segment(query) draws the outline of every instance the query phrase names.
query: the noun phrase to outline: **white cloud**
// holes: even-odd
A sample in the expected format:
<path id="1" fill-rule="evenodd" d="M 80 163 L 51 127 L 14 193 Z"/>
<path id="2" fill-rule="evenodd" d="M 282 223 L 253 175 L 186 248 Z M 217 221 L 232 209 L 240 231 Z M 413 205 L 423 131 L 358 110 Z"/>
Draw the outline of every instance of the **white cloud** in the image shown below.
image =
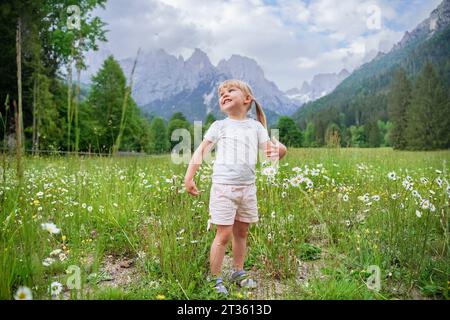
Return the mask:
<path id="1" fill-rule="evenodd" d="M 207 53 L 214 65 L 235 53 L 255 59 L 263 68 L 268 79 L 276 82 L 281 89 L 287 89 L 294 86 L 300 86 L 302 82 L 321 72 L 338 72 L 343 68 L 353 69 L 360 64 L 369 52 L 381 50 L 386 51 L 401 38 L 403 32 L 394 31 L 386 28 L 386 22 L 400 19 L 406 13 L 397 11 L 390 0 L 345 0 L 341 1 L 323 0 L 312 1 L 309 5 L 304 1 L 296 0 L 279 0 L 273 5 L 266 4 L 261 0 L 239 0 L 217 1 L 189 0 L 109 0 L 106 5 L 106 10 L 97 12 L 109 25 L 109 43 L 105 46 L 114 53 L 117 58 L 133 57 L 140 46 L 145 51 L 162 48 L 171 54 L 182 55 L 187 58 L 197 46 Z M 370 28 L 373 11 L 367 10 L 374 7 L 380 8 L 381 28 Z M 411 15 L 408 19 L 415 20 Z"/>

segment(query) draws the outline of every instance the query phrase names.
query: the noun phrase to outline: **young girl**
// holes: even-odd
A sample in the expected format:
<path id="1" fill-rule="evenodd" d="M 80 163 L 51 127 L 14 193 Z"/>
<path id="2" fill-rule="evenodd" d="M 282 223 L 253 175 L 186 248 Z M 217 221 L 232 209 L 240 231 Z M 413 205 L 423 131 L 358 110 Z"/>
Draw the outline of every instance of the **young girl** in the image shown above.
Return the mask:
<path id="1" fill-rule="evenodd" d="M 234 272 L 231 277 L 231 281 L 243 286 L 253 287 L 256 283 L 247 277 L 246 273 L 243 269 L 249 225 L 258 221 L 258 216 L 255 177 L 255 165 L 257 161 L 258 148 L 262 148 L 266 156 L 273 161 L 285 157 L 286 147 L 274 139 L 270 140 L 267 130 L 266 117 L 261 107 L 254 97 L 251 88 L 245 82 L 237 80 L 228 80 L 220 84 L 218 89 L 220 110 L 229 116 L 223 120 L 216 121 L 211 125 L 202 142 L 196 150 L 189 164 L 185 177 L 185 187 L 188 193 L 195 196 L 199 194 L 193 178 L 203 159 L 213 145 L 217 143 L 216 159 L 214 163 L 210 196 L 208 230 L 211 223 L 216 225 L 216 235 L 210 250 L 210 271 L 215 280 L 215 288 L 217 292 L 224 294 L 228 293 L 221 276 L 222 263 L 228 243 L 232 238 L 232 248 Z M 254 102 L 258 121 L 246 117 Z"/>

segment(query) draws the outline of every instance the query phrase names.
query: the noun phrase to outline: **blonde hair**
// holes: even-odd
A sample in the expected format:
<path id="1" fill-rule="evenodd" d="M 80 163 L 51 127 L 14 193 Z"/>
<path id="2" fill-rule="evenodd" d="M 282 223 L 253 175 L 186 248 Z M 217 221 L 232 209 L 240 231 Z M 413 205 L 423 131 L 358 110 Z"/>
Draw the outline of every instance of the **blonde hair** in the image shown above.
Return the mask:
<path id="1" fill-rule="evenodd" d="M 220 97 L 220 90 L 223 88 L 236 87 L 240 89 L 245 95 L 248 95 L 252 97 L 252 102 L 256 103 L 255 104 L 257 121 L 258 120 L 266 129 L 267 127 L 267 121 L 266 116 L 263 110 L 261 105 L 255 99 L 251 88 L 250 85 L 243 81 L 234 79 L 230 79 L 225 81 L 220 84 L 218 88 L 218 93 Z M 252 104 L 251 102 L 248 106 L 247 113 L 251 108 Z"/>

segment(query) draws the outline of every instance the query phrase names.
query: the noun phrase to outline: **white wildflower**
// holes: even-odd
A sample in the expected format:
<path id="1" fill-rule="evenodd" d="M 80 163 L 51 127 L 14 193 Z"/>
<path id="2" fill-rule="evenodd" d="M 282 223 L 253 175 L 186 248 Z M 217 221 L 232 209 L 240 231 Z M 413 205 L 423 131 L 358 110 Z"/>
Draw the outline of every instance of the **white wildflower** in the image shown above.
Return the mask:
<path id="1" fill-rule="evenodd" d="M 51 265 L 55 262 L 55 259 L 49 257 L 45 259 L 44 259 L 43 263 L 42 261 L 43 266 L 47 267 Z"/>
<path id="2" fill-rule="evenodd" d="M 53 250 L 50 254 L 50 256 L 55 256 L 59 255 L 62 251 L 61 249 L 57 249 Z"/>
<path id="3" fill-rule="evenodd" d="M 15 300 L 32 300 L 33 298 L 31 289 L 25 286 L 20 286 L 16 292 L 15 297 L 14 295 Z"/>
<path id="4" fill-rule="evenodd" d="M 52 282 L 49 289 L 52 296 L 57 296 L 61 293 L 63 288 L 62 284 L 56 281 L 54 282 Z"/>
<path id="5" fill-rule="evenodd" d="M 423 201 L 422 199 L 421 205 L 420 203 L 422 209 L 426 210 L 430 208 L 430 204 L 429 200 L 424 199 Z"/>
<path id="6" fill-rule="evenodd" d="M 396 180 L 397 178 L 396 173 L 392 171 L 393 172 L 389 172 L 388 174 L 388 178 L 391 180 Z"/>
<path id="7" fill-rule="evenodd" d="M 46 230 L 47 231 L 52 234 L 58 234 L 60 231 L 60 229 L 56 227 L 57 226 L 53 223 L 42 223 L 41 225 L 42 229 Z"/>

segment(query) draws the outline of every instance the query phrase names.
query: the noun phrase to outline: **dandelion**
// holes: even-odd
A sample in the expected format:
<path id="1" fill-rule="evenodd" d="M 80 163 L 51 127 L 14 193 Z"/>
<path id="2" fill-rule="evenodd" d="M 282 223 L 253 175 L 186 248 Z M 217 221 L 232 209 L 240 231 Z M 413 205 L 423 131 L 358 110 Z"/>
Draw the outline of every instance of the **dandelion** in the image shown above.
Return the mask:
<path id="1" fill-rule="evenodd" d="M 421 218 L 422 214 L 423 213 L 418 210 L 416 210 L 416 216 L 419 218 Z"/>
<path id="2" fill-rule="evenodd" d="M 42 223 L 41 225 L 42 229 L 47 231 L 52 234 L 58 234 L 60 231 L 60 229 L 56 227 L 57 226 L 53 223 Z"/>
<path id="3" fill-rule="evenodd" d="M 349 200 L 349 197 L 346 193 L 342 198 L 343 201 L 346 202 Z"/>
<path id="4" fill-rule="evenodd" d="M 56 296 L 60 294 L 61 293 L 63 288 L 62 284 L 56 281 L 54 282 L 52 282 L 49 289 L 52 296 Z"/>
<path id="5" fill-rule="evenodd" d="M 31 289 L 25 286 L 20 286 L 22 287 L 19 287 L 14 297 L 16 301 L 17 300 L 32 300 L 32 294 Z"/>
<path id="6" fill-rule="evenodd" d="M 392 171 L 393 172 L 389 172 L 388 174 L 388 178 L 391 180 L 396 180 L 397 178 L 396 173 Z"/>

